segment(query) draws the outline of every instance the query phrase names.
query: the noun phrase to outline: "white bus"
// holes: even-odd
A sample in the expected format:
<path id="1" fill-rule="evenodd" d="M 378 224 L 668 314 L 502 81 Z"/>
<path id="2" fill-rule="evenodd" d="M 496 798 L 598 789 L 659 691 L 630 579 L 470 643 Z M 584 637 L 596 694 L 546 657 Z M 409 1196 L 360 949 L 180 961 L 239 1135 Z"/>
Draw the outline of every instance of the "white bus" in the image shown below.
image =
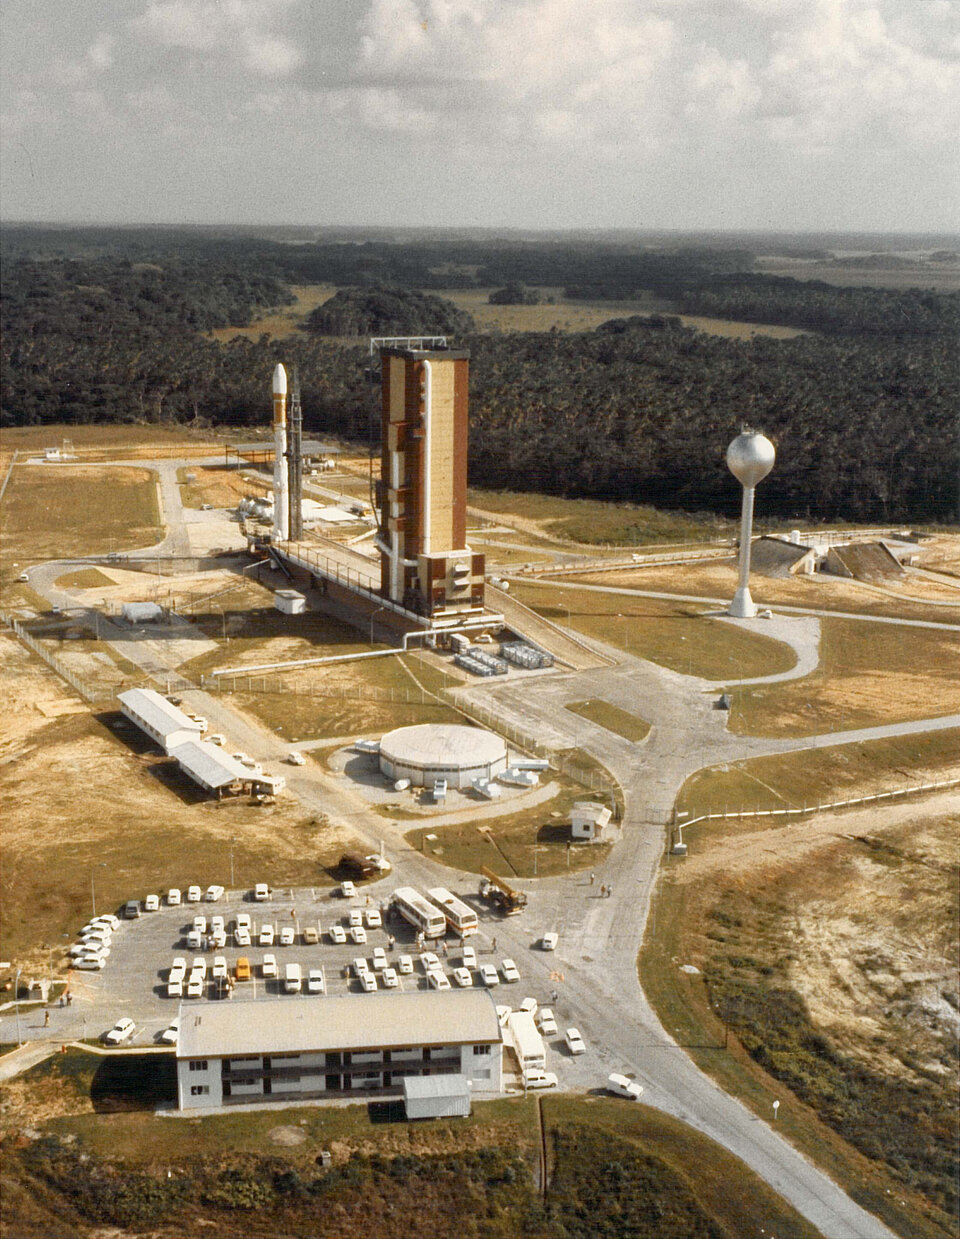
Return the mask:
<path id="1" fill-rule="evenodd" d="M 478 917 L 476 912 L 445 888 L 438 887 L 427 890 L 428 898 L 442 910 L 447 923 L 452 931 L 461 937 L 478 933 Z"/>
<path id="2" fill-rule="evenodd" d="M 446 929 L 446 921 L 444 915 L 413 888 L 403 887 L 396 890 L 393 896 L 394 906 L 403 917 L 427 938 L 438 938 L 444 936 Z"/>

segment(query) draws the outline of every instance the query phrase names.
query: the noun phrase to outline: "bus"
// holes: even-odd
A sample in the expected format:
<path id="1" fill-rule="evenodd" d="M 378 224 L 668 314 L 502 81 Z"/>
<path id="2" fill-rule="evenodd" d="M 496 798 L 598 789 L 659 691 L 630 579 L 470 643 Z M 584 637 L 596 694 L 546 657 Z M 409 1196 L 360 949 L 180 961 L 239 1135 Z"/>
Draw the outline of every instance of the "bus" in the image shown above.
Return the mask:
<path id="1" fill-rule="evenodd" d="M 398 912 L 426 938 L 438 938 L 444 936 L 446 929 L 446 920 L 443 914 L 414 889 L 409 887 L 396 889 L 393 896 L 393 903 Z"/>
<path id="2" fill-rule="evenodd" d="M 445 888 L 437 887 L 427 891 L 428 898 L 442 910 L 446 921 L 451 930 L 462 938 L 478 932 L 478 917 L 475 911 Z"/>

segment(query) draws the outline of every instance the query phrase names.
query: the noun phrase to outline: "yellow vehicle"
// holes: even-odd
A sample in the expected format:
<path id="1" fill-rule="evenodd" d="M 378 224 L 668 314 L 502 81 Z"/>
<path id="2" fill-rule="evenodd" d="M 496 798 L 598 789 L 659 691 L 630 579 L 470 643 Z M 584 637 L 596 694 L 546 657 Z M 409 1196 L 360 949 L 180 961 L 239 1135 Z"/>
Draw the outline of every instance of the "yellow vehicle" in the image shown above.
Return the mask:
<path id="1" fill-rule="evenodd" d="M 238 957 L 235 968 L 235 976 L 237 982 L 246 981 L 250 981 L 252 975 L 250 962 L 247 957 Z"/>

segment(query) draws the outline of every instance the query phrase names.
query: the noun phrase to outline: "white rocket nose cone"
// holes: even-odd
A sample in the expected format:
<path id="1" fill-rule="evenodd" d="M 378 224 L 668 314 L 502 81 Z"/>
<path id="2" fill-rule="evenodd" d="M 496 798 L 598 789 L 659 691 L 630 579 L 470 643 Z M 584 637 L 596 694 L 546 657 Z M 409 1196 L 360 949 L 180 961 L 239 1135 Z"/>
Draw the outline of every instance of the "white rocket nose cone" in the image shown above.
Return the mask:
<path id="1" fill-rule="evenodd" d="M 278 395 L 287 395 L 287 376 L 283 365 L 278 363 L 273 374 L 272 387 L 273 394 Z"/>

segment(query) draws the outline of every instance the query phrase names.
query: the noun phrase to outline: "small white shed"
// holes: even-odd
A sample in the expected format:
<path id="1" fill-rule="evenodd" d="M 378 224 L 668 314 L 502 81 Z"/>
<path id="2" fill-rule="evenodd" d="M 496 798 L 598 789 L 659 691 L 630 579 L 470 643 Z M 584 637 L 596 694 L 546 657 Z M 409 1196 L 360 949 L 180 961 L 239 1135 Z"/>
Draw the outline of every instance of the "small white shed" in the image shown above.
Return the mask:
<path id="1" fill-rule="evenodd" d="M 571 838 L 592 841 L 599 841 L 612 816 L 612 812 L 609 808 L 598 803 L 590 802 L 577 802 L 572 806 L 571 817 Z"/>
<path id="2" fill-rule="evenodd" d="M 132 603 L 124 603 L 122 607 L 122 616 L 125 621 L 133 625 L 159 622 L 163 616 L 163 608 L 155 602 L 134 602 Z"/>
<path id="3" fill-rule="evenodd" d="M 470 1084 L 463 1074 L 443 1074 L 430 1076 L 407 1076 L 402 1080 L 405 1111 L 407 1120 L 447 1117 L 468 1117 L 471 1111 L 471 1101 Z"/>
<path id="4" fill-rule="evenodd" d="M 303 613 L 306 609 L 306 598 L 302 593 L 291 589 L 280 589 L 275 592 L 275 608 L 284 614 L 297 615 Z"/>

